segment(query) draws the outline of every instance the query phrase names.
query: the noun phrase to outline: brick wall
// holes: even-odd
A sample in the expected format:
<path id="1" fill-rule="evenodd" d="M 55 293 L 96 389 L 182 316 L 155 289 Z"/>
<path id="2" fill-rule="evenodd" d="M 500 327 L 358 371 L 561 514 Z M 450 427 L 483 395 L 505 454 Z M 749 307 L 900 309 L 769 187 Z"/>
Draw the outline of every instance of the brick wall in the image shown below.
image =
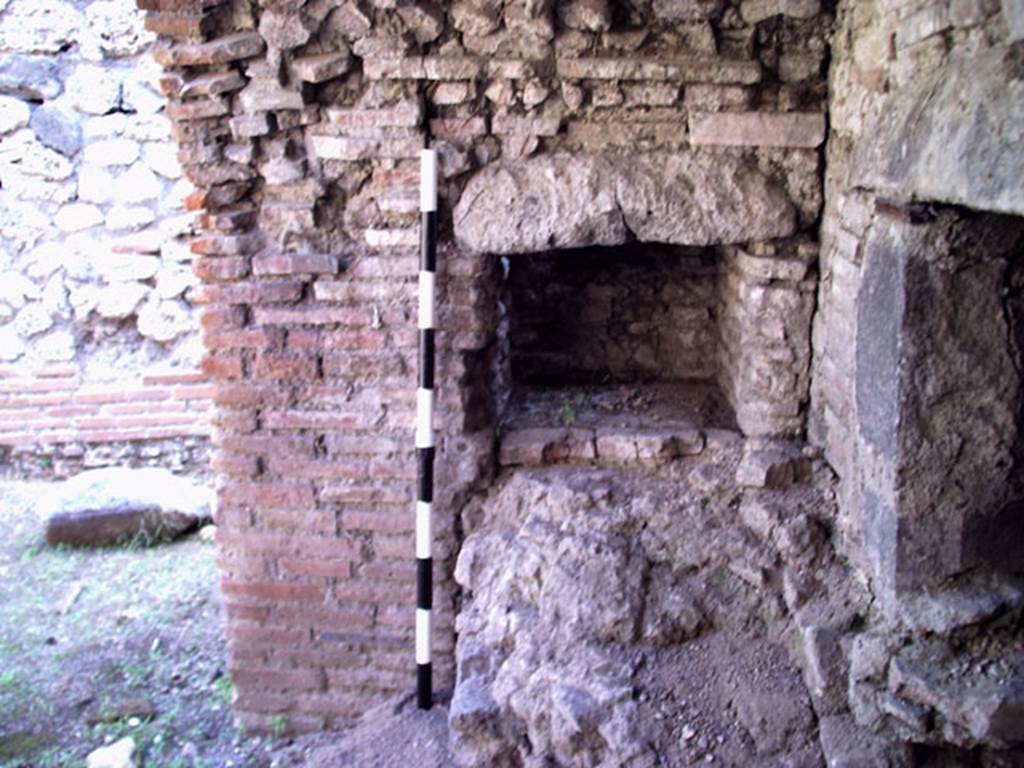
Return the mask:
<path id="1" fill-rule="evenodd" d="M 625 3 L 614 14 L 601 3 L 508 3 L 402 4 L 353 0 L 260 5 L 232 0 L 137 0 L 159 40 L 155 49 L 185 172 L 199 190 L 187 200 L 203 231 L 192 244 L 203 285 L 195 291 L 207 354 L 203 369 L 214 379 L 213 465 L 220 479 L 217 517 L 237 716 L 246 726 L 264 727 L 283 714 L 293 728 L 310 728 L 354 717 L 382 696 L 411 686 L 413 601 L 413 424 L 415 403 L 418 150 L 428 141 L 440 152 L 442 174 L 438 398 L 439 460 L 435 501 L 435 670 L 440 688 L 452 683 L 457 599 L 451 576 L 461 512 L 491 477 L 497 400 L 491 373 L 497 349 L 499 261 L 455 244 L 451 212 L 475 171 L 565 149 L 577 153 L 694 152 L 702 170 L 722 162 L 745 173 L 728 182 L 740 197 L 748 178 L 773 191 L 788 235 L 811 242 L 821 203 L 825 35 L 830 21 L 815 2 Z M 761 201 L 751 194 L 734 217 L 757 221 Z"/>
<path id="2" fill-rule="evenodd" d="M 2 473 L 18 477 L 66 477 L 83 469 L 119 463 L 130 465 L 156 465 L 184 471 L 205 473 L 212 388 L 206 375 L 200 372 L 186 373 L 154 369 L 134 379 L 122 375 L 103 380 L 90 380 L 79 366 L 67 364 L 31 369 L 24 366 L 0 366 L 0 450 L 3 456 Z"/>

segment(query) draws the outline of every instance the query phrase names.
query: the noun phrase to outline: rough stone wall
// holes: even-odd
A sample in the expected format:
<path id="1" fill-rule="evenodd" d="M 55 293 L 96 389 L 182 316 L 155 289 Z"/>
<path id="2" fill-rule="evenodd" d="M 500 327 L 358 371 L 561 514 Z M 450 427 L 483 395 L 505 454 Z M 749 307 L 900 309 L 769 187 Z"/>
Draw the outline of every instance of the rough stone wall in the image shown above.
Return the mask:
<path id="1" fill-rule="evenodd" d="M 879 506 L 878 496 L 866 491 L 866 478 L 886 476 L 884 457 L 874 447 L 859 402 L 889 403 L 893 411 L 883 418 L 899 421 L 899 388 L 864 399 L 871 380 L 885 365 L 862 365 L 862 361 L 884 357 L 887 338 L 894 344 L 904 330 L 895 293 L 887 310 L 864 311 L 870 297 L 863 285 L 868 244 L 894 238 L 888 259 L 895 271 L 875 284 L 894 286 L 900 269 L 893 260 L 918 241 L 912 227 L 928 227 L 933 215 L 915 202 L 951 204 L 1018 215 L 1024 210 L 1024 198 L 1014 168 L 1018 167 L 1024 97 L 1019 60 L 1022 17 L 1020 3 L 985 0 L 839 3 L 831 73 L 831 133 L 827 152 L 826 203 L 822 229 L 821 281 L 814 333 L 815 354 L 809 434 L 822 447 L 841 478 L 840 520 L 848 554 L 879 579 L 878 588 L 892 591 L 896 577 L 879 573 L 879 547 L 891 547 L 888 570 L 892 572 L 901 535 L 895 528 L 872 540 L 863 516 Z M 905 584 L 938 581 L 967 567 L 960 555 L 923 554 L 932 563 Z M 954 549 L 961 545 L 960 514 L 950 503 L 930 516 L 936 526 L 946 525 Z M 903 346 L 889 349 L 891 365 L 907 367 Z M 983 415 L 970 429 L 988 430 Z M 987 399 L 991 393 L 982 387 L 975 399 Z M 976 407 L 965 416 L 965 420 L 978 419 Z M 896 483 L 891 466 L 885 485 Z M 931 235 L 943 240 L 941 224 Z M 1013 233 L 998 225 L 1011 241 Z"/>
<path id="2" fill-rule="evenodd" d="M 194 469 L 202 466 L 210 394 L 198 369 L 199 346 L 187 290 L 197 282 L 190 269 L 191 218 L 181 207 L 192 187 L 182 174 L 158 85 L 159 68 L 147 54 L 154 36 L 144 29 L 144 16 L 128 2 L 72 0 L 9 0 L 0 5 L 0 401 L 0 444 L 5 452 L 4 473 L 48 476 L 112 462 L 159 463 Z M 173 437 L 189 443 L 176 448 Z"/>
<path id="3" fill-rule="evenodd" d="M 810 331 L 817 277 L 813 267 L 817 260 L 817 245 L 809 242 L 791 242 L 783 245 L 757 244 L 751 249 L 730 248 L 726 250 L 720 289 L 719 309 L 721 341 L 719 350 L 720 380 L 743 432 L 748 436 L 773 434 L 802 435 L 805 421 L 810 368 Z"/>
<path id="4" fill-rule="evenodd" d="M 352 717 L 379 697 L 409 685 L 412 618 L 412 427 L 414 404 L 418 150 L 429 140 L 442 157 L 439 457 L 435 562 L 435 667 L 442 686 L 451 682 L 456 594 L 451 576 L 459 510 L 492 469 L 495 398 L 489 375 L 496 350 L 498 261 L 471 231 L 477 222 L 505 223 L 514 237 L 541 232 L 546 221 L 516 208 L 545 198 L 521 194 L 499 212 L 474 210 L 473 178 L 486 188 L 488 171 L 571 150 L 582 156 L 617 155 L 617 165 L 594 159 L 590 179 L 635 164 L 637 150 L 649 157 L 635 188 L 651 192 L 646 200 L 624 190 L 604 221 L 623 237 L 604 241 L 584 224 L 561 244 L 557 237 L 534 248 L 622 243 L 628 238 L 697 246 L 812 234 L 821 203 L 819 146 L 824 136 L 822 69 L 829 19 L 816 2 L 633 2 L 617 4 L 528 2 L 408 3 L 328 0 L 252 4 L 233 0 L 137 0 L 160 39 L 154 56 L 168 71 L 161 81 L 186 174 L 199 188 L 186 205 L 205 211 L 194 243 L 208 371 L 217 378 L 213 465 L 220 477 L 218 518 L 237 713 L 246 725 L 266 726 L 283 714 L 295 728 Z M 597 207 L 577 203 L 566 211 L 592 216 Z"/>

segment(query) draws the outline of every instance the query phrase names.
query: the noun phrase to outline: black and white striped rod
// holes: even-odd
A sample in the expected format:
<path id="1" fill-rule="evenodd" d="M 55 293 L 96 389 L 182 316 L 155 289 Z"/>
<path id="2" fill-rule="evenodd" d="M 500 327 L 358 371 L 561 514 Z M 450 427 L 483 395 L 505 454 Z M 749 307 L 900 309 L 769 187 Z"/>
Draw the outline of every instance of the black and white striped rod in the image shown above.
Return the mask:
<path id="1" fill-rule="evenodd" d="M 417 591 L 416 624 L 417 701 L 420 709 L 430 709 L 432 705 L 432 514 L 435 441 L 433 424 L 435 357 L 435 300 L 437 185 L 437 151 L 427 149 L 421 152 L 421 247 L 419 281 L 419 380 L 417 394 L 417 421 L 415 441 L 418 465 L 416 524 Z"/>

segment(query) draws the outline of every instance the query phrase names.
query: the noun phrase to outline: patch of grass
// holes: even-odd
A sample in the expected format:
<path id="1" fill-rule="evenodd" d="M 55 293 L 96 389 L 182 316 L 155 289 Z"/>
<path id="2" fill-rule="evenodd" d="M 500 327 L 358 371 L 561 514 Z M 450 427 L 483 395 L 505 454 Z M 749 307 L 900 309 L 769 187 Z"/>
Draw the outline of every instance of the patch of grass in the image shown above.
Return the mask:
<path id="1" fill-rule="evenodd" d="M 19 732 L 4 736 L 0 736 L 0 766 L 14 766 L 25 765 L 22 758 L 36 752 L 45 747 L 52 740 L 49 736 L 23 732 Z"/>
<path id="2" fill-rule="evenodd" d="M 212 687 L 214 691 L 224 705 L 230 705 L 233 692 L 233 685 L 229 677 L 225 675 L 222 675 L 213 680 Z"/>
<path id="3" fill-rule="evenodd" d="M 144 686 L 150 677 L 149 671 L 142 665 L 134 662 L 126 661 L 121 661 L 115 665 L 114 670 L 129 686 L 136 688 Z"/>
<path id="4" fill-rule="evenodd" d="M 287 733 L 289 726 L 287 717 L 282 714 L 278 714 L 271 719 L 271 731 L 275 738 L 281 738 Z"/>

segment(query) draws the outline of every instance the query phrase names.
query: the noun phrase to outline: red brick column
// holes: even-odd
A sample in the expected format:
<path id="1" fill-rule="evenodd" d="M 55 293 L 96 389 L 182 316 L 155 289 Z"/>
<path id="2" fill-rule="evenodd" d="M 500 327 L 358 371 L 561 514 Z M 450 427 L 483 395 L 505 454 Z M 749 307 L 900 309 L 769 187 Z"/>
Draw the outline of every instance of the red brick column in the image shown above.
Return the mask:
<path id="1" fill-rule="evenodd" d="M 292 729 L 314 728 L 355 717 L 379 699 L 414 685 L 414 482 L 416 469 L 412 437 L 416 395 L 417 153 L 425 142 L 424 110 L 415 88 L 404 88 L 369 110 L 338 89 L 352 61 L 342 45 L 327 52 L 315 42 L 323 18 L 265 10 L 253 19 L 249 4 L 218 0 L 138 0 L 150 29 L 161 35 L 154 54 L 167 71 L 162 81 L 182 162 L 197 191 L 188 201 L 203 232 L 192 244 L 203 283 L 192 298 L 203 305 L 204 371 L 215 380 L 212 465 L 218 476 L 218 536 L 237 717 L 247 727 L 268 727 L 282 715 Z M 455 593 L 450 574 L 454 553 L 454 513 L 477 476 L 488 471 L 492 445 L 487 418 L 472 417 L 474 381 L 489 334 L 476 313 L 457 326 L 460 332 L 439 337 L 439 442 L 435 575 L 435 673 L 438 689 L 452 685 Z M 486 271 L 487 263 L 442 254 L 439 270 L 453 292 Z"/>

